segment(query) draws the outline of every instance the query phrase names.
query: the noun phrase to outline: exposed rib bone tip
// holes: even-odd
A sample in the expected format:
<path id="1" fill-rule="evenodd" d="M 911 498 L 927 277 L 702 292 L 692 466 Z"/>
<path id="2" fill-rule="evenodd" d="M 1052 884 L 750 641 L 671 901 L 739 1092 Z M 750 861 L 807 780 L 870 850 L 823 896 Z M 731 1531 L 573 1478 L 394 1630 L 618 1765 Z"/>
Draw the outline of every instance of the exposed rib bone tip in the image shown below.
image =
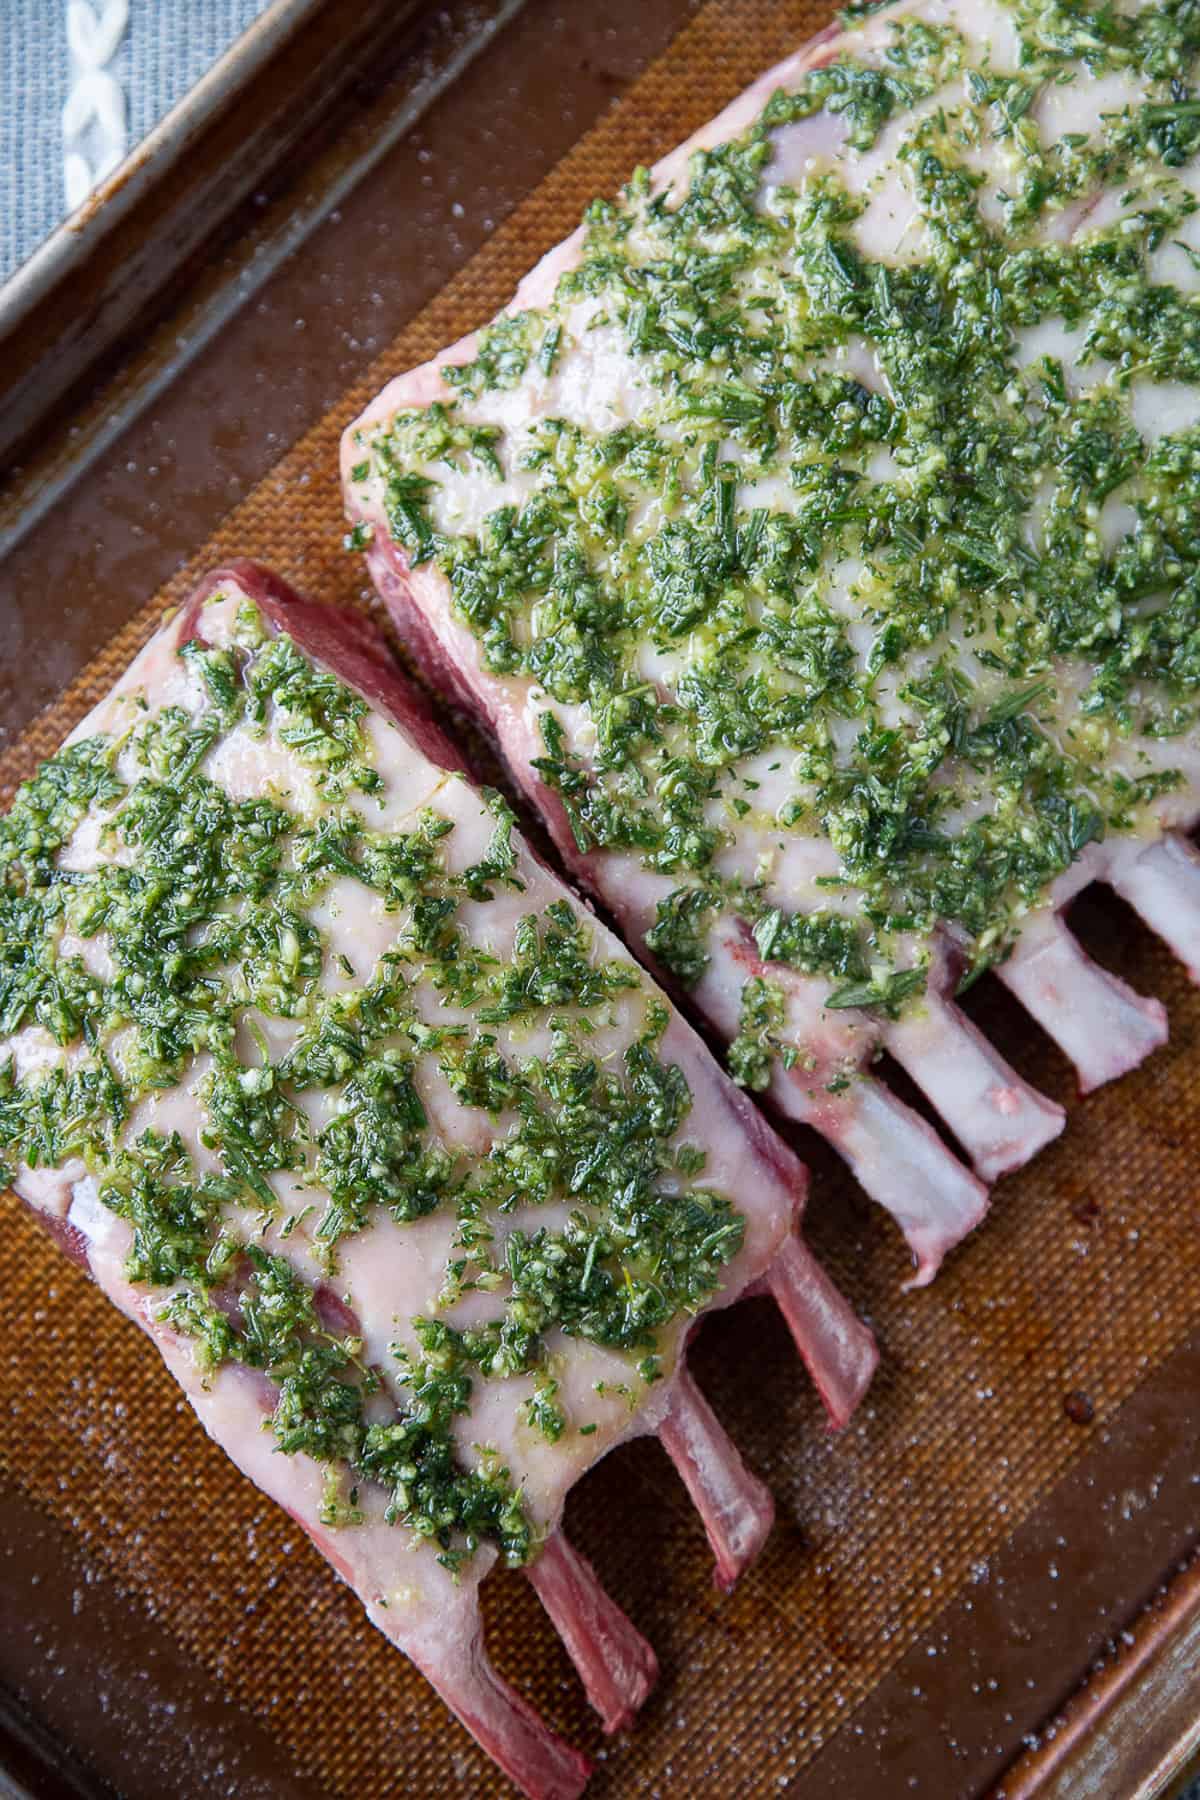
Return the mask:
<path id="1" fill-rule="evenodd" d="M 916 1286 L 932 1280 L 944 1255 L 972 1231 L 987 1211 L 988 1190 L 981 1180 L 956 1157 L 929 1123 L 874 1077 L 862 1074 L 853 1081 L 848 1091 L 809 1119 L 843 1156 L 868 1194 L 893 1214 L 919 1265 Z"/>
<path id="2" fill-rule="evenodd" d="M 1065 1113 L 1061 1106 L 1039 1093 L 1007 1064 L 985 1036 L 950 999 L 930 993 L 922 1011 L 890 1027 L 883 1041 L 910 1074 L 964 1147 L 978 1176 L 989 1183 L 1008 1171 L 1022 1166 L 1064 1130 Z"/>
<path id="3" fill-rule="evenodd" d="M 913 1271 L 901 1284 L 901 1292 L 908 1292 L 930 1286 L 939 1274 L 947 1254 L 980 1223 L 988 1210 L 989 1198 L 988 1191 L 981 1187 L 982 1201 L 978 1214 L 954 1242 L 917 1240 L 910 1236 L 909 1243 L 913 1258 Z"/>
<path id="4" fill-rule="evenodd" d="M 972 1189 L 964 1189 L 965 1203 L 955 1219 L 953 1234 L 940 1228 L 940 1222 L 935 1220 L 927 1228 L 922 1221 L 920 1229 L 906 1230 L 905 1234 L 914 1262 L 913 1273 L 901 1283 L 901 1292 L 907 1292 L 931 1285 L 939 1273 L 947 1255 L 954 1250 L 982 1223 L 990 1207 L 990 1190 L 964 1168 L 963 1173 L 974 1184 Z"/>
<path id="5" fill-rule="evenodd" d="M 1136 855 L 1127 852 L 1116 859 L 1106 878 L 1112 886 L 1183 964 L 1193 982 L 1200 983 L 1200 854 L 1192 843 L 1180 833 L 1169 832 Z"/>
<path id="6" fill-rule="evenodd" d="M 926 1287 L 935 1280 L 947 1255 L 971 1234 L 986 1216 L 990 1202 L 989 1189 L 973 1177 L 974 1191 L 967 1194 L 969 1203 L 959 1212 L 952 1235 L 937 1228 L 937 1221 L 932 1230 L 920 1229 L 906 1233 L 914 1264 L 914 1272 L 900 1285 L 903 1291 Z"/>
<path id="7" fill-rule="evenodd" d="M 1166 1011 L 1158 1000 L 1141 995 L 1088 957 L 1059 914 L 1053 913 L 1029 921 L 1013 956 L 997 967 L 997 975 L 1023 1007 L 1072 1062 L 1083 1094 L 1131 1070 L 1167 1040 Z"/>
<path id="8" fill-rule="evenodd" d="M 466 1728 L 529 1800 L 578 1800 L 592 1772 L 592 1763 L 548 1727 L 534 1708 L 496 1672 L 485 1652 L 479 1632 L 468 1643 L 457 1646 L 461 1654 L 451 1658 L 444 1654 L 445 1646 L 428 1658 L 410 1647 L 410 1655 Z"/>
<path id="9" fill-rule="evenodd" d="M 880 1357 L 872 1331 L 860 1320 L 796 1232 L 786 1237 L 764 1281 L 787 1323 L 799 1353 L 820 1394 L 832 1429 L 843 1430 L 870 1384 Z"/>
<path id="10" fill-rule="evenodd" d="M 655 1685 L 659 1668 L 654 1650 L 603 1587 L 589 1562 L 574 1549 L 560 1529 L 549 1537 L 527 1574 L 584 1684 L 589 1701 L 599 1716 L 608 1734 L 629 1727 Z"/>
<path id="11" fill-rule="evenodd" d="M 774 1500 L 765 1486 L 746 1468 L 737 1449 L 687 1371 L 681 1367 L 675 1378 L 670 1405 L 658 1428 L 658 1436 L 681 1477 L 703 1521 L 715 1560 L 714 1583 L 726 1593 L 759 1553 L 774 1523 Z"/>

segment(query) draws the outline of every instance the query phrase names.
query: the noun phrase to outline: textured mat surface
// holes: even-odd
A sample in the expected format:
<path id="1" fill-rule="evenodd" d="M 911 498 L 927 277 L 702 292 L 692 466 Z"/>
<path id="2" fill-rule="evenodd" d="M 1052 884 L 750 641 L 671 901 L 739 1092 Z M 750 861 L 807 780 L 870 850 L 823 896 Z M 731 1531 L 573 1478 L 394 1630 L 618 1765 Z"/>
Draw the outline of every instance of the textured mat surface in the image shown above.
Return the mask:
<path id="1" fill-rule="evenodd" d="M 702 1531 L 663 1455 L 651 1444 L 618 1451 L 571 1500 L 571 1530 L 660 1653 L 664 1678 L 638 1729 L 604 1755 L 595 1794 L 776 1793 L 785 1788 L 946 1601 L 980 1575 L 995 1548 L 1090 1444 L 1110 1414 L 1200 1320 L 1200 1253 L 1194 1173 L 1200 1142 L 1196 1065 L 1200 994 L 1113 902 L 1083 898 L 1076 919 L 1093 953 L 1171 1007 L 1172 1044 L 1137 1073 L 1079 1104 L 1065 1062 L 986 981 L 971 996 L 972 1011 L 1025 1075 L 1070 1108 L 1068 1131 L 1032 1168 L 1000 1185 L 988 1224 L 952 1259 L 933 1290 L 903 1296 L 904 1246 L 828 1155 L 804 1142 L 815 1172 L 809 1236 L 853 1301 L 874 1320 L 884 1354 L 881 1375 L 858 1421 L 840 1441 L 830 1440 L 777 1316 L 759 1300 L 704 1328 L 694 1369 L 750 1461 L 774 1488 L 781 1519 L 764 1559 L 728 1600 L 714 1594 Z M 363 1800 L 398 1792 L 488 1796 L 509 1790 L 284 1517 L 258 1496 L 206 1440 L 148 1345 L 67 1265 L 9 1197 L 3 1203 L 0 1272 L 7 1330 L 0 1370 L 0 1460 L 9 1476 L 86 1542 L 331 1793 Z M 263 558 L 316 596 L 367 603 L 360 561 L 343 553 L 335 453 L 339 430 L 387 375 L 422 359 L 498 309 L 530 263 L 572 226 L 585 202 L 688 134 L 764 68 L 824 22 L 825 10 L 782 0 L 715 0 L 379 361 L 374 373 L 303 439 L 149 608 L 130 596 L 130 625 L 0 765 L 8 790 L 111 682 L 163 611 L 203 569 L 234 551 Z M 487 1585 L 490 1639 L 499 1665 L 583 1748 L 604 1749 L 582 1695 L 525 1582 L 500 1576 Z"/>

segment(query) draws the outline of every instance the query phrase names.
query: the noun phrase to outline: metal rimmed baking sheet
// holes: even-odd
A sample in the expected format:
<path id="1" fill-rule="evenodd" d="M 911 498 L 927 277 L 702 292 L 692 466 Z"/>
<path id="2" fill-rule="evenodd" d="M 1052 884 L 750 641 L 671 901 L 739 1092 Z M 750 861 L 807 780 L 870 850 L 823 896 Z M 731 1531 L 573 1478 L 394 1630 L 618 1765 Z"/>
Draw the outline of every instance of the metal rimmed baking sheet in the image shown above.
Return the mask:
<path id="1" fill-rule="evenodd" d="M 1069 1140 L 997 1194 L 994 1218 L 927 1295 L 899 1297 L 900 1259 L 840 1173 L 815 1150 L 814 1236 L 880 1326 L 886 1367 L 866 1415 L 845 1444 L 826 1444 L 762 1307 L 705 1328 L 696 1369 L 781 1496 L 782 1526 L 762 1568 L 729 1603 L 713 1600 L 702 1550 L 650 1448 L 620 1457 L 588 1481 L 575 1504 L 577 1532 L 663 1653 L 666 1682 L 634 1738 L 613 1748 L 596 1783 L 600 1795 L 674 1790 L 664 1771 L 698 1792 L 979 1795 L 995 1784 L 1185 1553 L 1196 1533 L 1194 1395 L 1200 1375 L 1200 1289 L 1192 1180 L 1200 1128 L 1191 1070 L 1200 1041 L 1200 1004 L 1114 905 L 1089 896 L 1079 925 L 1098 954 L 1173 1002 L 1173 1047 L 1145 1071 L 1080 1107 L 1062 1071 L 996 995 L 975 996 L 1008 1053 L 1070 1104 Z M 183 367 L 166 365 L 150 402 L 121 414 L 82 480 L 64 482 L 1 570 L 4 715 L 13 736 L 69 683 L 260 483 L 258 510 L 237 514 L 238 548 L 288 556 L 301 583 L 346 587 L 321 416 L 337 426 L 372 361 L 458 270 L 453 316 L 483 317 L 594 186 L 615 183 L 631 157 L 669 146 L 745 69 L 818 22 L 808 8 L 738 0 L 703 12 L 657 0 L 591 13 L 531 0 L 340 195 L 303 242 Z M 315 1663 L 347 1673 L 364 1709 L 356 1729 L 377 1741 L 401 1717 L 413 1727 L 392 1746 L 393 1777 L 464 1794 L 500 1792 L 416 1685 L 381 1664 L 353 1609 L 341 1611 L 325 1577 L 263 1522 L 253 1558 L 244 1531 L 258 1516 L 189 1437 L 180 1467 L 190 1492 L 229 1507 L 237 1529 L 217 1545 L 192 1521 L 196 1577 L 234 1638 L 260 1616 L 261 1581 L 294 1566 L 304 1606 L 289 1589 L 277 1602 L 280 1631 L 303 1633 L 310 1606 L 324 1609 Z M 93 1305 L 66 1270 L 8 1261 L 10 1319 L 70 1304 L 62 1355 L 44 1365 L 45 1392 L 81 1432 L 76 1468 L 106 1491 L 103 1456 L 124 1452 L 128 1481 L 165 1481 L 151 1450 L 117 1420 L 125 1348 L 103 1335 L 106 1361 L 87 1369 Z M 62 1441 L 57 1413 L 34 1435 L 22 1340 L 5 1374 L 4 1477 L 26 1509 L 49 1508 L 138 1618 L 153 1608 L 172 1643 L 181 1631 L 178 1592 L 118 1535 L 110 1542 L 56 1491 L 36 1458 Z M 237 1644 L 222 1652 L 213 1631 L 194 1656 L 226 1707 L 250 1704 L 292 1780 L 297 1771 L 295 1683 L 267 1637 L 258 1666 L 272 1691 L 253 1691 Z M 510 1668 L 575 1735 L 589 1730 L 563 1668 L 537 1647 L 535 1618 L 499 1583 L 492 1606 Z M 54 1635 L 69 1685 L 95 1661 L 86 1602 L 78 1626 Z M 681 49 L 627 100 L 618 144 L 606 137 L 609 104 L 673 37 Z M 77 1749 L 90 1769 L 119 1769 L 128 1716 Z M 179 1495 L 164 1486 L 152 1525 L 172 1554 L 190 1524 Z M 446 299 L 407 330 L 434 349 L 452 325 Z M 3 1606 L 38 1607 L 23 1570 L 3 1563 Z M 601 142 L 537 184 L 596 119 Z M 1091 1424 L 1070 1418 L 1063 1401 L 1082 1387 L 1097 1401 Z M 28 1702 L 53 1713 L 51 1685 Z"/>

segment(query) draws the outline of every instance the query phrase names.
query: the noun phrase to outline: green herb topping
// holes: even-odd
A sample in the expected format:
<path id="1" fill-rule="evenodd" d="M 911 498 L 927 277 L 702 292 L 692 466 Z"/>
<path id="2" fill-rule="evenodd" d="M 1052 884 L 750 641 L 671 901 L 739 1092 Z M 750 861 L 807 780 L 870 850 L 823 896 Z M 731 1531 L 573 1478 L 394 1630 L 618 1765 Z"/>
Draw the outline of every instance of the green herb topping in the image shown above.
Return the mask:
<path id="1" fill-rule="evenodd" d="M 742 1242 L 742 1216 L 700 1182 L 705 1156 L 687 1136 L 690 1094 L 680 1069 L 659 1054 L 668 1014 L 630 960 L 606 955 L 587 919 L 563 896 L 544 903 L 545 877 L 520 851 L 507 803 L 449 776 L 424 806 L 393 802 L 389 774 L 413 756 L 390 726 L 286 636 L 268 636 L 256 612 L 224 602 L 226 642 L 184 645 L 187 694 L 155 709 L 153 693 L 126 704 L 130 727 L 65 749 L 22 788 L 0 828 L 0 1016 L 11 1053 L 0 1065 L 0 1153 L 13 1171 L 83 1161 L 101 1203 L 131 1228 L 126 1276 L 160 1293 L 160 1319 L 191 1340 L 205 1370 L 238 1363 L 266 1373 L 275 1396 L 271 1425 L 281 1453 L 303 1452 L 328 1466 L 327 1522 L 353 1524 L 364 1482 L 384 1488 L 388 1516 L 426 1540 L 453 1570 L 486 1538 L 515 1564 L 535 1553 L 538 1538 L 509 1460 L 462 1428 L 485 1389 L 511 1384 L 511 1415 L 522 1430 L 556 1444 L 570 1423 L 555 1370 L 576 1339 L 625 1357 L 635 1400 L 658 1375 L 688 1317 L 708 1301 Z M 393 1317 L 356 1320 L 352 1246 L 373 1232 L 407 1295 L 405 1233 L 428 1231 L 413 1266 L 438 1249 L 433 1286 Z M 159 1127 L 158 1100 L 185 1093 L 192 1123 Z M 265 774 L 253 799 L 228 776 L 259 756 Z M 359 945 L 358 926 L 381 923 L 381 951 Z"/>
<path id="2" fill-rule="evenodd" d="M 582 253 L 545 306 L 491 326 L 444 401 L 364 433 L 362 487 L 409 555 L 437 562 L 491 672 L 531 684 L 544 740 L 535 768 L 562 801 L 577 847 L 636 858 L 654 878 L 670 877 L 647 941 L 679 981 L 703 980 L 720 928 L 752 933 L 769 976 L 749 976 L 733 1071 L 758 1087 L 794 1039 L 785 1022 L 788 970 L 823 978 L 830 1007 L 895 1015 L 923 992 L 935 930 L 948 924 L 966 949 L 966 980 L 1009 952 L 1023 916 L 1094 840 L 1150 827 L 1182 780 L 1174 741 L 1196 729 L 1200 674 L 1200 259 L 1194 158 L 1200 149 L 1200 15 L 1188 0 L 1124 10 L 1080 0 L 1008 0 L 1012 46 L 989 46 L 914 16 L 867 18 L 834 60 L 773 97 L 742 136 L 692 157 L 688 179 L 666 195 L 641 171 L 617 203 L 590 207 Z"/>

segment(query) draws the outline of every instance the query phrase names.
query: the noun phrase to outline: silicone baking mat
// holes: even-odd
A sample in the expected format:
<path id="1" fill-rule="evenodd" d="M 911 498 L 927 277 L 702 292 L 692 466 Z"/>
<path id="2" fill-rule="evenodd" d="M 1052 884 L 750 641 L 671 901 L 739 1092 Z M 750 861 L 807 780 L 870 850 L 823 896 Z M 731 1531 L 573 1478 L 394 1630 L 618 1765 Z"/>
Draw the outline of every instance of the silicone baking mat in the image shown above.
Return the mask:
<path id="1" fill-rule="evenodd" d="M 527 1583 L 501 1575 L 486 1585 L 490 1646 L 499 1665 L 575 1743 L 601 1757 L 596 1795 L 784 1792 L 947 1602 L 985 1577 L 993 1552 L 1081 1456 L 1118 1407 L 1200 1323 L 1200 1240 L 1193 1180 L 1200 1126 L 1194 1066 L 1200 994 L 1108 897 L 1079 909 L 1090 950 L 1171 1009 L 1171 1045 L 1129 1078 L 1079 1104 L 1065 1063 L 989 982 L 970 996 L 971 1011 L 1029 1079 L 1070 1108 L 1067 1132 L 1027 1170 L 999 1185 L 989 1220 L 926 1292 L 903 1295 L 904 1245 L 835 1162 L 804 1139 L 814 1174 L 809 1239 L 881 1338 L 882 1372 L 852 1428 L 831 1440 L 781 1324 L 765 1301 L 749 1302 L 703 1328 L 693 1356 L 697 1377 L 780 1506 L 768 1551 L 728 1599 L 714 1593 L 702 1531 L 662 1453 L 651 1443 L 620 1450 L 572 1496 L 568 1525 L 613 1592 L 658 1648 L 664 1677 L 636 1730 L 607 1747 Z M 178 1398 L 150 1345 L 71 1269 L 8 1196 L 0 1252 L 7 1333 L 0 1376 L 0 1462 L 6 1475 L 138 1595 L 178 1641 L 330 1793 L 365 1800 L 399 1791 L 489 1796 L 511 1791 L 401 1656 L 389 1648 L 293 1526 L 227 1465 Z M 162 613 L 206 567 L 235 552 L 262 558 L 315 597 L 367 605 L 361 561 L 343 552 L 335 457 L 340 428 L 388 374 L 420 361 L 501 306 L 529 264 L 573 225 L 586 202 L 686 136 L 757 74 L 826 22 L 826 9 L 772 0 L 713 0 L 376 363 L 231 515 L 168 589 L 136 614 L 57 704 L 0 759 L 0 784 L 9 791 L 111 682 Z"/>

